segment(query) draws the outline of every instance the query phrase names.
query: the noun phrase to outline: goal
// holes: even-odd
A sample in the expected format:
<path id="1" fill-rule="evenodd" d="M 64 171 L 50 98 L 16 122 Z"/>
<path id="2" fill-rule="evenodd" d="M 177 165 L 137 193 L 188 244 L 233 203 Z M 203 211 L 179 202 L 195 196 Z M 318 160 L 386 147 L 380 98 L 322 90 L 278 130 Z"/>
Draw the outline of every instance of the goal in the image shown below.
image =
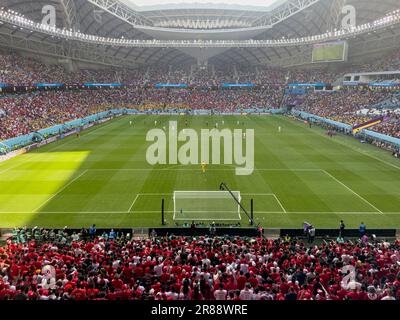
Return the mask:
<path id="1" fill-rule="evenodd" d="M 173 220 L 178 221 L 184 221 L 188 222 L 193 221 L 241 221 L 240 209 L 239 205 L 228 191 L 175 191 L 173 197 L 174 209 Z M 240 202 L 241 198 L 239 191 L 232 191 L 232 193 L 236 199 Z"/>

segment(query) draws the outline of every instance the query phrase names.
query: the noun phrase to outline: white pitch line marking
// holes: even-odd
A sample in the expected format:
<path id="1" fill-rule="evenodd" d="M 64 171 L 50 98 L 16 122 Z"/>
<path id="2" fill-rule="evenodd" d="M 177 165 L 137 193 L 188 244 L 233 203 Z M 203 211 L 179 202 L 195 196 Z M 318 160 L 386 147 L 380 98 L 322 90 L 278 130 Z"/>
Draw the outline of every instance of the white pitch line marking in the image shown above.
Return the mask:
<path id="1" fill-rule="evenodd" d="M 245 195 L 248 196 L 252 195 L 267 196 L 272 196 L 275 194 L 271 193 L 241 193 L 241 195 Z M 144 196 L 153 195 L 155 196 L 160 195 L 173 195 L 172 191 L 171 193 L 140 193 L 140 195 L 146 195 Z M 211 190 L 210 190 L 208 191 L 202 191 L 205 192 L 216 192 Z M 197 192 L 201 192 L 198 190 L 193 190 L 193 191 Z M 186 190 L 190 192 L 192 190 Z M 215 191 L 218 192 L 220 191 Z"/>
<path id="2" fill-rule="evenodd" d="M 90 168 L 86 170 L 93 171 L 199 171 L 199 169 L 195 168 L 182 169 L 170 168 Z M 314 172 L 323 171 L 323 169 L 269 169 L 265 168 L 267 169 L 254 169 L 254 171 L 284 171 L 291 172 L 289 171 L 308 172 Z M 206 170 L 209 171 L 234 171 L 237 169 L 235 168 L 229 168 L 231 169 L 226 168 L 224 169 L 210 168 Z"/>
<path id="3" fill-rule="evenodd" d="M 281 202 L 275 194 L 271 195 L 275 198 L 279 205 L 282 209 L 284 213 L 287 213 L 286 209 L 284 207 Z"/>
<path id="4" fill-rule="evenodd" d="M 327 214 L 350 215 L 375 215 L 380 213 L 378 212 L 321 212 L 315 212 L 305 211 L 299 212 L 287 211 L 286 214 L 299 214 L 303 215 L 312 214 L 322 214 L 326 215 Z M 60 212 L 42 211 L 37 214 L 111 214 L 109 213 L 118 214 L 127 214 L 127 211 L 74 211 L 64 212 L 66 211 Z M 27 212 L 9 211 L 0 211 L 0 214 L 29 214 L 36 213 L 31 211 Z M 255 213 L 264 214 L 282 214 L 282 211 L 255 211 Z M 135 211 L 135 213 L 159 213 L 161 210 L 151 210 L 149 211 Z M 400 212 L 383 212 L 384 215 L 400 215 Z M 164 211 L 167 213 L 173 213 L 173 211 Z"/>
<path id="5" fill-rule="evenodd" d="M 152 210 L 148 211 L 133 211 L 136 213 L 159 213 L 162 211 L 160 210 Z M 172 213 L 175 211 L 168 211 L 164 210 L 165 213 Z"/>
<path id="6" fill-rule="evenodd" d="M 138 195 L 143 196 L 156 196 L 169 195 L 173 195 L 173 193 L 141 193 Z"/>
<path id="7" fill-rule="evenodd" d="M 272 193 L 241 193 L 241 195 L 248 196 L 254 195 L 261 196 L 274 196 L 274 194 Z"/>
<path id="8" fill-rule="evenodd" d="M 111 214 L 109 213 L 116 214 L 125 214 L 128 212 L 124 211 L 82 211 L 64 212 L 54 212 L 46 211 L 42 211 L 38 213 L 41 214 Z"/>
<path id="9" fill-rule="evenodd" d="M 330 177 L 343 186 L 358 197 L 370 206 L 380 213 L 383 214 L 383 212 L 376 207 L 363 197 L 346 185 L 331 174 L 325 170 L 323 170 L 324 173 Z"/>
<path id="10" fill-rule="evenodd" d="M 39 210 L 50 201 L 59 194 L 63 191 L 69 186 L 83 176 L 89 170 L 85 170 L 79 175 L 68 183 L 61 188 L 58 192 L 54 194 L 40 205 L 39 207 L 32 211 L 33 214 Z"/>
<path id="11" fill-rule="evenodd" d="M 140 195 L 141 194 L 137 194 L 131 205 L 128 210 L 127 213 L 130 213 L 133 207 Z"/>
<path id="12" fill-rule="evenodd" d="M 1 171 L 0 170 L 0 174 L 2 174 L 11 170 L 23 164 L 21 163 L 19 163 L 13 166 L 8 168 Z"/>
<path id="13" fill-rule="evenodd" d="M 343 143 L 334 139 L 333 140 L 322 133 L 313 131 L 316 134 L 327 139 L 347 148 L 352 150 L 363 155 L 379 161 L 383 163 L 392 167 L 400 170 L 400 167 L 392 163 L 381 159 L 377 157 L 366 152 L 364 152 L 360 150 L 355 145 L 354 147 L 349 145 L 345 143 Z M 287 118 L 283 118 L 284 120 L 288 122 L 297 125 L 295 126 L 300 126 L 300 124 L 296 122 L 292 122 Z"/>
<path id="14" fill-rule="evenodd" d="M 287 213 L 287 211 L 284 207 L 281 202 L 276 195 L 277 194 L 271 193 L 243 193 L 240 195 L 245 196 L 269 196 L 274 197 L 276 201 L 279 205 L 283 211 L 283 212 L 280 213 Z M 255 211 L 255 213 L 275 213 L 275 211 Z"/>

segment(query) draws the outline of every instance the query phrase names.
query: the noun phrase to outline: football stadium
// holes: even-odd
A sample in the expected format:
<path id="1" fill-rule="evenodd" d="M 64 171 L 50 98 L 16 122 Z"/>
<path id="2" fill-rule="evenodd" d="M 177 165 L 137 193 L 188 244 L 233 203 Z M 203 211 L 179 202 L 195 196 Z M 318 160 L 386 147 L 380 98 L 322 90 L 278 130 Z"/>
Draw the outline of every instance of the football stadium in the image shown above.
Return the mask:
<path id="1" fill-rule="evenodd" d="M 400 4 L 398 0 L 263 0 L 258 1 L 48 0 L 0 0 L 0 300 L 148 300 L 160 302 L 175 300 L 211 302 L 260 300 L 400 300 Z M 156 309 L 152 315 L 168 314 L 169 310 Z"/>

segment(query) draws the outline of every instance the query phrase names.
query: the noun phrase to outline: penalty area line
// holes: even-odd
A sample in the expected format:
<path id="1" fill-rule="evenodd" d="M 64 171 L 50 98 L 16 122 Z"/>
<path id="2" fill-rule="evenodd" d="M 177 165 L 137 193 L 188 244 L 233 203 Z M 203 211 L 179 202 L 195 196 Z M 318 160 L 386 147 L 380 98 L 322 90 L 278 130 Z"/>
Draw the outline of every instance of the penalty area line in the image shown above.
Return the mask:
<path id="1" fill-rule="evenodd" d="M 319 211 L 321 212 L 304 211 L 300 211 L 296 212 L 292 211 L 287 211 L 286 214 L 307 215 L 309 214 L 314 215 L 319 215 L 317 214 L 324 215 L 328 214 L 349 215 L 376 215 L 380 213 L 378 212 L 327 212 Z M 98 214 L 127 214 L 127 211 L 54 211 L 41 211 L 36 213 L 38 214 Z M 36 212 L 30 211 L 24 212 L 16 211 L 0 211 L 0 214 L 32 214 Z M 259 214 L 282 214 L 282 211 L 254 211 L 254 213 Z M 142 211 L 138 210 L 133 212 L 138 213 L 159 213 L 161 210 L 154 210 Z M 400 212 L 383 212 L 382 215 L 400 215 Z M 173 213 L 174 211 L 169 210 L 165 213 Z"/>
<path id="2" fill-rule="evenodd" d="M 358 197 L 381 214 L 383 214 L 383 212 L 376 207 L 363 197 L 346 185 L 338 179 L 331 174 L 325 170 L 323 170 L 324 173 L 340 184 L 348 190 Z"/>
<path id="3" fill-rule="evenodd" d="M 87 170 L 83 171 L 83 172 L 61 188 L 58 192 L 54 194 L 49 198 L 41 204 L 41 205 L 31 212 L 31 213 L 35 213 L 39 210 L 54 198 L 62 192 L 73 183 L 83 176 L 85 174 L 89 171 Z"/>
<path id="4" fill-rule="evenodd" d="M 272 194 L 272 195 L 276 200 L 280 207 L 282 208 L 283 212 L 283 213 L 287 213 L 286 209 L 285 208 L 282 204 L 281 202 L 275 194 Z"/>
<path id="5" fill-rule="evenodd" d="M 195 171 L 199 171 L 199 168 L 178 168 L 175 166 L 168 168 L 90 168 L 87 170 L 92 171 L 134 171 L 172 171 L 190 171 L 188 172 Z M 255 168 L 254 171 L 256 172 L 260 171 L 261 172 L 265 171 L 276 172 L 282 171 L 287 172 L 314 172 L 325 171 L 322 169 L 317 169 L 319 168 L 311 169 L 281 169 L 261 168 L 259 169 Z M 205 171 L 219 171 L 224 172 L 224 171 L 228 172 L 237 170 L 234 168 L 209 168 Z"/>
<path id="6" fill-rule="evenodd" d="M 128 210 L 127 213 L 130 213 L 133 207 L 140 195 L 141 194 L 137 194 L 131 205 Z"/>

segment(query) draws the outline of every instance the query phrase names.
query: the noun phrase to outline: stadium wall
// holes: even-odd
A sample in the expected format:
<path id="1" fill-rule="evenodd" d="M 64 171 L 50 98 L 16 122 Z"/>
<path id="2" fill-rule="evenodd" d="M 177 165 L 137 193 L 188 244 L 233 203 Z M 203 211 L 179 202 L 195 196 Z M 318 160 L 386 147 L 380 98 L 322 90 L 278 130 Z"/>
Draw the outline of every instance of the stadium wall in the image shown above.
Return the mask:
<path id="1" fill-rule="evenodd" d="M 166 236 L 170 235 L 181 236 L 193 236 L 210 235 L 210 231 L 209 228 L 195 228 L 185 227 L 183 228 L 151 228 L 148 230 L 150 236 L 153 230 L 156 232 L 157 236 Z M 256 237 L 260 235 L 260 231 L 256 228 L 228 228 L 224 227 L 220 228 L 217 227 L 215 231 L 215 236 L 229 236 L 252 237 Z M 269 238 L 278 237 L 283 238 L 287 236 L 299 238 L 305 237 L 303 229 L 262 229 L 263 235 Z M 367 235 L 370 236 L 374 235 L 378 238 L 395 238 L 400 235 L 396 229 L 367 229 Z M 331 238 L 335 239 L 339 236 L 339 229 L 316 229 L 316 238 Z M 347 238 L 359 238 L 360 234 L 358 229 L 346 229 L 344 236 Z"/>
<path id="2" fill-rule="evenodd" d="M 9 159 L 11 154 L 15 154 L 15 156 L 21 153 L 28 151 L 34 147 L 32 146 L 39 147 L 75 133 L 77 128 L 85 129 L 92 126 L 97 122 L 101 121 L 102 122 L 112 119 L 115 115 L 121 115 L 123 110 L 113 109 L 113 110 L 101 112 L 87 117 L 74 120 L 44 129 L 25 135 L 6 140 L 1 142 L 1 146 L 7 148 L 6 155 L 0 157 L 0 162 Z M 35 144 L 33 138 L 37 135 L 41 136 L 43 139 Z"/>
<path id="3" fill-rule="evenodd" d="M 374 235 L 380 238 L 395 238 L 398 233 L 396 229 L 367 229 L 367 235 Z M 339 233 L 339 229 L 316 229 L 315 236 L 321 238 L 334 238 L 338 237 Z M 288 235 L 291 237 L 300 237 L 304 236 L 304 230 L 300 229 L 280 229 L 280 237 L 284 237 Z M 348 229 L 344 231 L 344 236 L 348 238 L 356 238 L 360 236 L 360 233 L 358 229 Z"/>
<path id="4" fill-rule="evenodd" d="M 204 115 L 220 114 L 223 115 L 232 115 L 255 114 L 267 115 L 272 114 L 283 114 L 288 111 L 284 109 L 252 109 L 238 110 L 235 112 L 217 112 L 207 109 L 192 110 L 189 114 L 187 109 L 177 109 L 173 111 L 165 111 L 158 109 L 146 109 L 145 111 L 141 111 L 136 109 L 125 109 L 124 112 L 135 115 L 140 114 L 147 114 L 168 115 L 177 114 Z"/>
<path id="5" fill-rule="evenodd" d="M 157 237 L 173 236 L 205 236 L 210 235 L 210 228 L 192 228 L 188 227 L 178 228 L 165 228 L 143 228 L 139 229 L 123 228 L 114 228 L 113 230 L 120 235 L 123 234 L 141 238 L 152 237 L 155 231 Z M 256 237 L 260 236 L 260 231 L 256 228 L 216 228 L 214 236 L 248 237 Z M 263 236 L 269 239 L 282 238 L 288 236 L 292 238 L 305 238 L 304 229 L 262 229 Z M 400 230 L 392 229 L 367 229 L 367 235 L 371 237 L 373 235 L 381 239 L 385 239 L 400 238 Z M 339 229 L 316 229 L 316 238 L 324 239 L 336 239 L 339 234 Z M 344 235 L 345 238 L 350 239 L 355 239 L 359 238 L 360 234 L 358 229 L 346 229 Z M 0 236 L 5 240 L 13 235 L 13 229 L 0 229 Z M 110 229 L 97 228 L 97 235 L 102 235 L 105 231 L 107 234 L 112 230 Z M 64 229 L 68 234 L 79 233 L 82 229 Z"/>

